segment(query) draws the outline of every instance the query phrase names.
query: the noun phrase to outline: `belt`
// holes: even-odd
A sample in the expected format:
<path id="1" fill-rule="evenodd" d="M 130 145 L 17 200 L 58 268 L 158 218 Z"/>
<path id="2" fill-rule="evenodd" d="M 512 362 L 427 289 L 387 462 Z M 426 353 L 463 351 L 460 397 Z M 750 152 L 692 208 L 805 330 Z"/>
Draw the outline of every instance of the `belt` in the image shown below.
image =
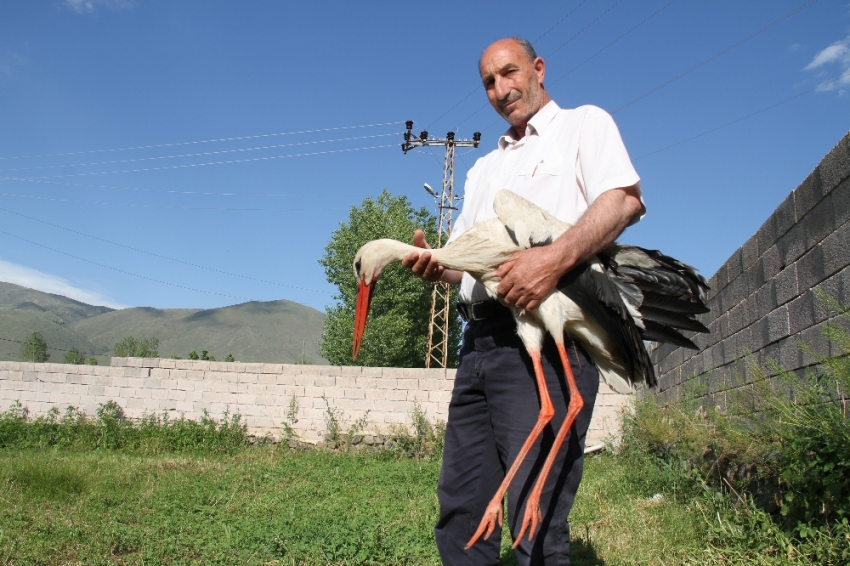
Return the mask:
<path id="1" fill-rule="evenodd" d="M 473 303 L 468 303 L 458 302 L 456 306 L 461 318 L 466 322 L 493 319 L 507 318 L 511 316 L 511 310 L 506 307 L 497 301 L 492 299 Z"/>

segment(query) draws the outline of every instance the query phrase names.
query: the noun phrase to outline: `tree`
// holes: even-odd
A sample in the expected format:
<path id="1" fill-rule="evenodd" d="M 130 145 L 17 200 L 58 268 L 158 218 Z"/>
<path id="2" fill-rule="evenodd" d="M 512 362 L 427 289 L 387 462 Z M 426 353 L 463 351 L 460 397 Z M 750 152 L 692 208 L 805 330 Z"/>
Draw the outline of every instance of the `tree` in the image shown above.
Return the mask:
<path id="1" fill-rule="evenodd" d="M 154 358 L 159 357 L 158 350 L 159 342 L 159 338 L 138 338 L 131 336 L 126 336 L 114 345 L 113 352 L 113 356 L 118 357 L 145 357 Z"/>
<path id="2" fill-rule="evenodd" d="M 85 355 L 79 351 L 76 347 L 75 347 L 65 353 L 65 355 L 62 363 L 69 364 L 83 365 L 86 361 Z"/>
<path id="3" fill-rule="evenodd" d="M 48 345 L 40 332 L 34 332 L 24 342 L 21 347 L 20 356 L 22 361 L 34 363 L 43 363 L 49 360 L 50 355 L 47 351 Z"/>
<path id="4" fill-rule="evenodd" d="M 394 197 L 385 189 L 376 199 L 366 198 L 360 207 L 351 207 L 348 223 L 343 223 L 332 235 L 319 262 L 324 268 L 328 281 L 337 287 L 336 304 L 327 310 L 320 347 L 324 357 L 335 365 L 362 365 L 392 367 L 424 367 L 431 299 L 432 285 L 423 281 L 398 264 L 386 268 L 381 274 L 373 298 L 362 345 L 357 362 L 351 360 L 351 350 L 357 285 L 352 265 L 355 253 L 366 242 L 380 238 L 391 238 L 410 243 L 415 229 L 424 229 L 428 242 L 436 242 L 436 218 L 424 208 L 415 210 L 405 196 Z M 461 326 L 458 317 L 452 313 L 449 337 L 449 366 L 456 366 Z"/>

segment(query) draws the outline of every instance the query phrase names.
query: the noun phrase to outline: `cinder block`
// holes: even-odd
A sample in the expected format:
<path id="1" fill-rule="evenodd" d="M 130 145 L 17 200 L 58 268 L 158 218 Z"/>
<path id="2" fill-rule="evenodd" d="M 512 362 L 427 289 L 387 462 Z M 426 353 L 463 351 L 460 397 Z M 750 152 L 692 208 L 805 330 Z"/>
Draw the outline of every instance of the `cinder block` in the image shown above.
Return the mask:
<path id="1" fill-rule="evenodd" d="M 374 401 L 377 400 L 385 400 L 387 397 L 387 390 L 382 389 L 368 388 L 364 388 L 363 391 L 366 399 Z"/>
<path id="2" fill-rule="evenodd" d="M 374 377 L 379 378 L 383 377 L 383 368 L 377 367 L 361 367 L 361 377 Z"/>
<path id="3" fill-rule="evenodd" d="M 360 387 L 360 380 L 353 376 L 338 376 L 340 377 L 331 378 L 335 380 L 335 386 L 345 388 Z"/>
<path id="4" fill-rule="evenodd" d="M 822 183 L 820 167 L 816 167 L 802 183 L 794 190 L 797 215 L 798 220 L 800 219 L 820 202 L 823 196 L 822 187 Z"/>
<path id="5" fill-rule="evenodd" d="M 822 160 L 818 167 L 821 170 L 822 194 L 826 194 L 834 189 L 841 181 L 850 177 L 850 148 L 847 143 L 848 136 L 845 136 Z"/>
<path id="6" fill-rule="evenodd" d="M 182 372 L 183 377 L 186 379 L 198 381 L 203 381 L 205 375 L 203 370 L 186 370 Z"/>
<path id="7" fill-rule="evenodd" d="M 283 364 L 263 364 L 263 370 L 259 373 L 268 374 L 279 374 L 283 372 Z"/>
<path id="8" fill-rule="evenodd" d="M 830 194 L 835 217 L 836 225 L 840 226 L 844 223 L 850 220 L 850 177 L 839 184 Z"/>
<path id="9" fill-rule="evenodd" d="M 768 343 L 772 343 L 789 336 L 789 315 L 787 307 L 784 306 L 779 308 L 767 315 L 768 339 Z"/>
<path id="10" fill-rule="evenodd" d="M 332 376 L 316 376 L 314 380 L 315 386 L 320 387 L 336 387 L 336 377 Z"/>
<path id="11" fill-rule="evenodd" d="M 821 247 L 823 252 L 825 274 L 828 276 L 833 274 L 850 264 L 850 221 L 841 226 L 834 232 L 824 239 Z"/>
<path id="12" fill-rule="evenodd" d="M 776 239 L 775 223 L 774 216 L 772 215 L 766 219 L 762 225 L 757 231 L 756 235 L 758 243 L 758 255 L 761 256 L 775 243 Z"/>
<path id="13" fill-rule="evenodd" d="M 344 391 L 344 398 L 349 399 L 366 399 L 365 393 L 363 390 L 355 388 L 345 388 Z"/>
<path id="14" fill-rule="evenodd" d="M 777 238 L 780 237 L 793 227 L 797 220 L 796 213 L 795 199 L 794 196 L 795 194 L 793 190 L 777 208 L 773 214 L 775 222 L 775 234 Z"/>
<path id="15" fill-rule="evenodd" d="M 352 378 L 360 377 L 362 374 L 363 368 L 360 366 L 340 366 L 340 375 L 343 377 L 354 377 Z"/>
<path id="16" fill-rule="evenodd" d="M 742 253 L 740 247 L 729 257 L 725 263 L 728 279 L 731 281 L 738 277 L 744 271 L 743 266 Z"/>
<path id="17" fill-rule="evenodd" d="M 407 389 L 386 389 L 386 396 L 387 400 L 394 401 L 406 401 L 407 397 Z"/>
<path id="18" fill-rule="evenodd" d="M 758 312 L 759 318 L 763 317 L 775 310 L 778 306 L 773 281 L 769 281 L 756 292 L 755 296 L 758 307 Z"/>
<path id="19" fill-rule="evenodd" d="M 836 229 L 835 216 L 831 198 L 826 197 L 811 210 L 806 215 L 800 222 L 805 226 L 806 240 L 806 247 L 810 248 L 823 240 L 828 235 Z"/>
<path id="20" fill-rule="evenodd" d="M 451 400 L 451 392 L 447 391 L 440 391 L 434 390 L 428 392 L 428 398 L 429 402 L 435 403 L 447 410 L 449 404 Z"/>
<path id="21" fill-rule="evenodd" d="M 813 248 L 800 259 L 798 266 L 798 277 L 800 290 L 803 291 L 814 287 L 826 278 L 826 274 L 822 247 L 818 245 Z"/>
<path id="22" fill-rule="evenodd" d="M 378 389 L 378 384 L 381 380 L 377 378 L 371 377 L 360 377 L 356 379 L 356 383 L 352 386 L 362 389 L 366 390 L 373 389 Z"/>
<path id="23" fill-rule="evenodd" d="M 719 290 L 721 290 L 727 286 L 729 282 L 728 266 L 724 263 L 717 271 L 712 278 L 712 287 L 715 287 Z"/>
<path id="24" fill-rule="evenodd" d="M 784 265 L 789 265 L 795 262 L 806 252 L 808 239 L 805 224 L 801 223 L 797 223 L 784 235 L 777 240 L 777 246 L 779 250 L 781 259 Z"/>
<path id="25" fill-rule="evenodd" d="M 754 235 L 745 242 L 741 248 L 742 258 L 742 264 L 743 270 L 747 270 L 758 258 L 758 244 L 757 235 Z"/>
<path id="26" fill-rule="evenodd" d="M 777 274 L 774 280 L 774 287 L 777 305 L 783 305 L 799 295 L 797 273 L 797 264 L 792 264 L 781 271 Z"/>
<path id="27" fill-rule="evenodd" d="M 159 369 L 176 369 L 176 360 L 170 359 L 159 359 Z"/>

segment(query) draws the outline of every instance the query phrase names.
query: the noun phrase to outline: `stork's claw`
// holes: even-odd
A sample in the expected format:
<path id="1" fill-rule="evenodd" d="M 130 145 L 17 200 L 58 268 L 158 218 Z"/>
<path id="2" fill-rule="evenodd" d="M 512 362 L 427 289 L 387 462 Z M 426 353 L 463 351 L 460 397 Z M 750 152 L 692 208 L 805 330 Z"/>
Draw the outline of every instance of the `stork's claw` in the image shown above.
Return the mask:
<path id="1" fill-rule="evenodd" d="M 525 533 L 528 532 L 528 540 L 531 541 L 535 534 L 539 525 L 542 521 L 542 516 L 539 505 L 540 494 L 532 493 L 527 502 L 521 529 L 515 539 L 512 549 L 516 549 L 520 544 Z"/>
<path id="2" fill-rule="evenodd" d="M 501 528 L 503 521 L 503 507 L 501 497 L 497 500 L 494 498 L 488 506 L 476 531 L 465 547 L 465 551 L 470 548 L 483 536 L 484 540 L 488 539 L 497 525 Z"/>

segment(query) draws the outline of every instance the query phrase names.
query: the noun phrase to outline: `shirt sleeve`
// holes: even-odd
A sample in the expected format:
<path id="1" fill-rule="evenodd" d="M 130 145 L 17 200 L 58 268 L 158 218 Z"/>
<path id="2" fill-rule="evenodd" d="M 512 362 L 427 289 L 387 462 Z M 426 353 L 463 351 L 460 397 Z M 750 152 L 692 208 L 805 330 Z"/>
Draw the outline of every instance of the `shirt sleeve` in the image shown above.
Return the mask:
<path id="1" fill-rule="evenodd" d="M 584 119 L 579 146 L 578 156 L 579 180 L 585 193 L 589 205 L 598 197 L 608 190 L 638 185 L 640 179 L 631 162 L 618 129 L 612 117 L 599 107 L 589 106 Z"/>

